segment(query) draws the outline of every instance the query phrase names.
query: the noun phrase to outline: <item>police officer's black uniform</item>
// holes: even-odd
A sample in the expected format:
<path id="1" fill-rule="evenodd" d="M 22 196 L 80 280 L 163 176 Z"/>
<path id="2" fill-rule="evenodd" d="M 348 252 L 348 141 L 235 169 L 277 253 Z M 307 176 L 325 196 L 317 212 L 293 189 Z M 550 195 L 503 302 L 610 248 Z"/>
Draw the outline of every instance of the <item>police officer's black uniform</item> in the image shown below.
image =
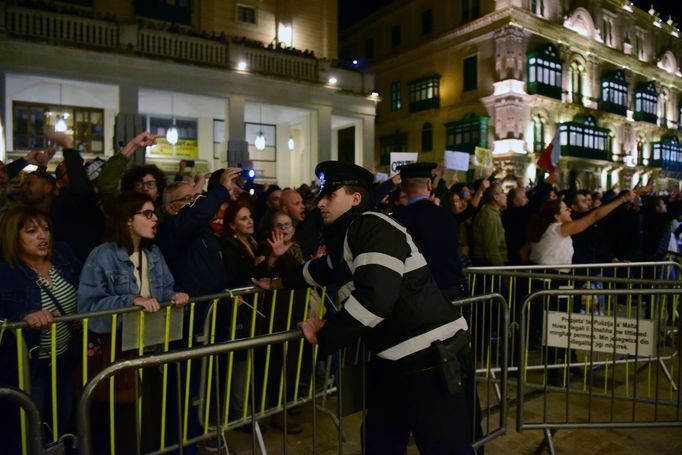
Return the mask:
<path id="1" fill-rule="evenodd" d="M 301 271 L 282 277 L 284 286 L 289 288 L 305 285 L 316 286 L 336 282 L 343 306 L 317 334 L 321 352 L 328 353 L 351 343 L 360 336 L 374 356 L 369 368 L 368 407 L 366 426 L 367 454 L 403 454 L 411 432 L 422 454 L 471 454 L 472 433 L 465 393 L 457 383 L 470 360 L 461 341 L 466 338 L 467 323 L 446 300 L 433 279 L 424 258 L 403 226 L 384 214 L 353 207 L 324 229 L 328 252 L 326 256 L 306 262 Z M 357 185 L 369 189 L 373 178 L 370 172 L 357 166 L 338 162 L 323 162 L 315 170 L 322 184 L 321 195 L 328 194 L 342 186 Z M 435 342 L 452 360 L 451 365 L 462 366 L 444 381 L 441 357 L 431 345 Z"/>
<path id="2" fill-rule="evenodd" d="M 408 205 L 395 211 L 392 215 L 399 223 L 406 227 L 426 261 L 436 282 L 448 299 L 454 300 L 465 296 L 464 287 L 465 282 L 462 267 L 458 237 L 458 227 L 454 215 L 447 210 L 436 205 L 426 197 L 415 201 L 408 201 Z M 431 178 L 431 171 L 438 166 L 434 163 L 412 163 L 399 167 L 400 175 L 402 180 L 413 178 Z"/>

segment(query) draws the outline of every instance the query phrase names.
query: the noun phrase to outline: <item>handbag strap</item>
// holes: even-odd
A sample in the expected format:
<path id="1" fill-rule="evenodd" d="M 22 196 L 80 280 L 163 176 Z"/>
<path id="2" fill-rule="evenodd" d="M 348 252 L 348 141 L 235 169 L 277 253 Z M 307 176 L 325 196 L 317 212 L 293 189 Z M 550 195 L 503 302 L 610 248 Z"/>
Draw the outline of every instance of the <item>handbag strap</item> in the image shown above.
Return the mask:
<path id="1" fill-rule="evenodd" d="M 66 316 L 67 314 L 63 307 L 59 302 L 55 295 L 50 291 L 48 287 L 43 285 L 39 280 L 38 284 L 41 289 L 45 291 L 47 295 L 51 300 L 61 314 L 61 315 Z"/>

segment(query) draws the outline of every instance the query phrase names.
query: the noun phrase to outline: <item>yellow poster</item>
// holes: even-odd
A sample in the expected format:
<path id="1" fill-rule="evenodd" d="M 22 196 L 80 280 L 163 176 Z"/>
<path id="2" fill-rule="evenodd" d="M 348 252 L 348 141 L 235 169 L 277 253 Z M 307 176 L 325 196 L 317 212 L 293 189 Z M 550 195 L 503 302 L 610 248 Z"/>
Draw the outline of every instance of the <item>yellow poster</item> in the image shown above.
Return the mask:
<path id="1" fill-rule="evenodd" d="M 481 167 L 485 168 L 489 167 L 493 165 L 493 154 L 491 149 L 487 149 L 482 147 L 475 147 L 475 151 L 474 156 L 475 156 L 474 163 L 476 167 Z"/>
<path id="2" fill-rule="evenodd" d="M 198 141 L 195 139 L 179 139 L 175 146 L 175 154 L 171 144 L 167 142 L 165 138 L 157 138 L 157 142 L 156 146 L 152 147 L 149 154 L 151 156 L 174 156 L 185 159 L 198 159 Z"/>

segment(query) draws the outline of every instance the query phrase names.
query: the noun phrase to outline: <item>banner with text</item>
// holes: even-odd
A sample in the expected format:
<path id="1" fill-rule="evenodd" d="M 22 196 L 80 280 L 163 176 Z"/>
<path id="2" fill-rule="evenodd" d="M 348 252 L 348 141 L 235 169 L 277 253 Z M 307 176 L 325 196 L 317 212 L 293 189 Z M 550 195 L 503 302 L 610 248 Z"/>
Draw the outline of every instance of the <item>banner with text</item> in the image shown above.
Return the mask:
<path id="1" fill-rule="evenodd" d="M 571 349 L 583 350 L 608 353 L 613 353 L 615 344 L 615 353 L 621 355 L 655 356 L 655 339 L 656 333 L 654 321 L 630 318 L 614 318 L 610 316 L 594 316 L 586 314 L 570 313 L 570 331 L 569 327 L 569 315 L 564 312 L 548 311 L 546 317 L 547 329 L 542 332 L 547 335 L 544 345 L 561 348 L 568 348 L 570 335 L 570 345 Z"/>
<path id="2" fill-rule="evenodd" d="M 390 155 L 390 175 L 392 176 L 398 173 L 397 168 L 400 166 L 417 162 L 418 158 L 418 153 L 406 152 L 391 152 Z"/>

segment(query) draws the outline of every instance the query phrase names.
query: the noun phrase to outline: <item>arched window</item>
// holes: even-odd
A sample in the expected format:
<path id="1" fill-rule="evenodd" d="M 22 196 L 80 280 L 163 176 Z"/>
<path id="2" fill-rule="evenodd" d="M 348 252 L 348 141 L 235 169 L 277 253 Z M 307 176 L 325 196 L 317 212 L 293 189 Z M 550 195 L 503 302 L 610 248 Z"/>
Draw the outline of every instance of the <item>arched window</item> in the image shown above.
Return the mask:
<path id="1" fill-rule="evenodd" d="M 552 44 L 548 44 L 534 52 L 528 54 L 528 93 L 545 95 L 557 99 L 561 99 L 562 91 L 562 63 L 558 56 L 556 48 Z"/>
<path id="2" fill-rule="evenodd" d="M 427 122 L 422 126 L 421 135 L 421 152 L 429 152 L 433 150 L 433 134 L 432 127 L 431 123 Z"/>
<path id="3" fill-rule="evenodd" d="M 669 96 L 667 91 L 663 91 L 659 95 L 659 112 L 660 126 L 667 128 L 668 112 L 668 106 Z"/>
<path id="4" fill-rule="evenodd" d="M 582 64 L 578 62 L 574 61 L 570 67 L 570 73 L 571 91 L 573 103 L 583 105 L 583 86 L 584 68 Z"/>
<path id="5" fill-rule="evenodd" d="M 545 123 L 544 118 L 538 114 L 533 117 L 532 121 L 533 123 L 533 149 L 536 154 L 540 153 L 544 150 L 545 146 Z"/>

